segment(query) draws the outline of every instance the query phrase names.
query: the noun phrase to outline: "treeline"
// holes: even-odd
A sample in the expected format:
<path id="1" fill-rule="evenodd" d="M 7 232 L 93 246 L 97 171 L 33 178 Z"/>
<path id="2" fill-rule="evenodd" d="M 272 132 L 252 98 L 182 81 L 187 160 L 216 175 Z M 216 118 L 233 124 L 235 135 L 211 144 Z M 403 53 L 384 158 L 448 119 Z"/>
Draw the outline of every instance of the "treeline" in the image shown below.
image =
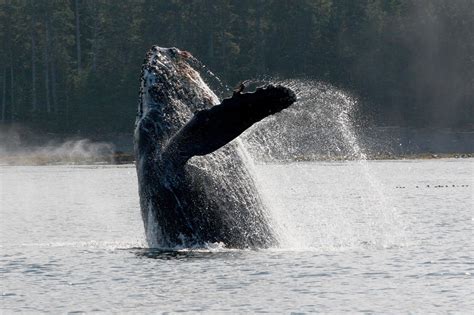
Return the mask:
<path id="1" fill-rule="evenodd" d="M 474 1 L 467 0 L 219 0 L 0 0 L 0 60 L 1 122 L 6 123 L 19 122 L 56 132 L 118 132 L 131 130 L 137 103 L 138 78 L 144 54 L 152 45 L 175 46 L 191 52 L 231 86 L 244 79 L 266 76 L 277 76 L 281 78 L 310 78 L 325 81 L 353 92 L 361 99 L 362 112 L 373 117 L 378 124 L 439 127 L 472 128 L 474 117 Z"/>

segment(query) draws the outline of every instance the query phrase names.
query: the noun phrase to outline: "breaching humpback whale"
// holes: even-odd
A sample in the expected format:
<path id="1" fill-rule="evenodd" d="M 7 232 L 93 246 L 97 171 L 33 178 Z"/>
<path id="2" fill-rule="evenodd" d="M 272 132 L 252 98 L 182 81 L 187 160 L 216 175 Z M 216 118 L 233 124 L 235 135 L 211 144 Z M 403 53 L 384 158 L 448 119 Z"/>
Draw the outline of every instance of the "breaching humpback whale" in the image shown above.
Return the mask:
<path id="1" fill-rule="evenodd" d="M 147 241 L 150 247 L 164 247 L 189 246 L 207 243 L 222 242 L 225 246 L 235 248 L 253 248 L 274 246 L 277 241 L 252 177 L 245 163 L 245 154 L 239 141 L 232 141 L 254 123 L 291 105 L 297 98 L 289 88 L 270 85 L 259 88 L 253 93 L 234 92 L 233 97 L 224 99 L 220 105 L 218 98 L 204 82 L 193 66 L 198 61 L 187 52 L 174 48 L 162 48 L 155 45 L 147 54 L 142 68 L 138 110 L 135 127 L 134 142 L 139 189 L 141 212 L 144 223 Z"/>

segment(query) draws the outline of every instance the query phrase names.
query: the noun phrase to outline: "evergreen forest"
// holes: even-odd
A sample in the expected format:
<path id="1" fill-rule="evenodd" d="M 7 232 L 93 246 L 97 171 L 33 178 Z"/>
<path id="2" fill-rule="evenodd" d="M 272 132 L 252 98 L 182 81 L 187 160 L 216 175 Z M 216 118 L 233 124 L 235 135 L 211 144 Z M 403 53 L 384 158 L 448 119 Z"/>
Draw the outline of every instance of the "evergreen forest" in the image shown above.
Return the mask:
<path id="1" fill-rule="evenodd" d="M 140 69 L 146 51 L 153 45 L 176 47 L 190 52 L 210 68 L 223 82 L 232 87 L 245 79 L 258 78 L 301 78 L 326 82 L 357 96 L 361 113 L 378 125 L 472 130 L 474 125 L 474 1 L 470 0 L 74 0 L 0 0 L 0 87 L 1 123 L 26 125 L 46 132 L 63 133 L 102 133 L 131 132 L 135 116 Z"/>

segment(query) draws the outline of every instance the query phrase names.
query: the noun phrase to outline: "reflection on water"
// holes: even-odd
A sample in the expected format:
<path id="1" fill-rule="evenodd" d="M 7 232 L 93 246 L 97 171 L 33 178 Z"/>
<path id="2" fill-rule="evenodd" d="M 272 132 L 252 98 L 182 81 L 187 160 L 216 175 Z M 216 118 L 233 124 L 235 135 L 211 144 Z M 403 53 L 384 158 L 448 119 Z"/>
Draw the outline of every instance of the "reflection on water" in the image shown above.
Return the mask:
<path id="1" fill-rule="evenodd" d="M 175 250 L 157 249 L 139 248 L 134 249 L 128 249 L 138 257 L 142 257 L 154 259 L 165 260 L 197 260 L 204 259 L 208 260 L 217 259 L 236 259 L 242 257 L 242 251 L 236 250 L 228 250 L 212 251 L 201 249 L 202 250 L 195 249 Z"/>

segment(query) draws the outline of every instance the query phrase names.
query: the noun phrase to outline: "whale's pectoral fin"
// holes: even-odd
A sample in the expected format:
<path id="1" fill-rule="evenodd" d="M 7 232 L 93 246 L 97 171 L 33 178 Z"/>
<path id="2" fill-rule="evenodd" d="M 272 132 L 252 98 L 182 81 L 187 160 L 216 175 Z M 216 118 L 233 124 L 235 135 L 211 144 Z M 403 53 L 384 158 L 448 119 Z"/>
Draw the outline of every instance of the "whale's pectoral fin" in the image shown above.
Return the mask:
<path id="1" fill-rule="evenodd" d="M 235 93 L 231 98 L 225 99 L 222 103 L 211 108 L 197 112 L 191 120 L 185 125 L 171 138 L 169 143 L 163 152 L 163 156 L 171 159 L 179 164 L 185 164 L 190 157 L 197 155 L 206 155 L 218 149 L 234 139 L 253 124 L 261 120 L 267 116 L 274 114 L 288 107 L 297 100 L 293 91 L 282 86 L 276 86 L 270 85 L 263 88 L 258 88 L 254 93 Z"/>

